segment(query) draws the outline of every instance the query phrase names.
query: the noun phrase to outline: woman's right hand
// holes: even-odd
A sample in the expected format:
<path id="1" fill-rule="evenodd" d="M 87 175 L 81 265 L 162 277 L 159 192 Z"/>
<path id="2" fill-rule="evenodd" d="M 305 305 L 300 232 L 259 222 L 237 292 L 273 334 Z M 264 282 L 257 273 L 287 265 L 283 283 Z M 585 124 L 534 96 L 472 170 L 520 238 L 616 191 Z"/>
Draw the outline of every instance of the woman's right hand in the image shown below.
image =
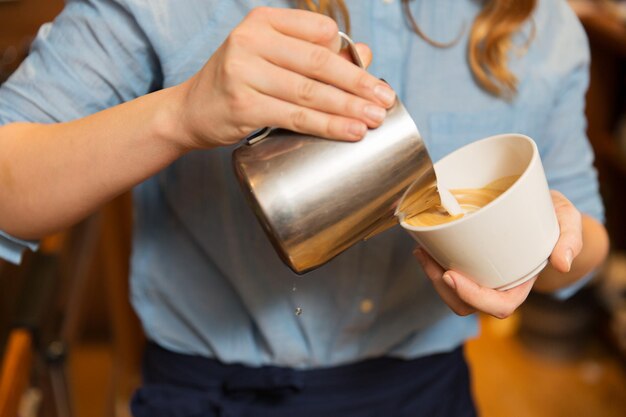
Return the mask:
<path id="1" fill-rule="evenodd" d="M 184 133 L 181 139 L 187 149 L 200 149 L 235 144 L 254 131 L 265 126 L 278 127 L 331 139 L 354 141 L 362 138 L 368 129 L 379 126 L 396 98 L 394 92 L 383 82 L 338 54 L 341 44 L 336 23 L 328 17 L 312 12 L 290 9 L 256 8 L 233 31 L 201 70 L 178 87 L 177 123 Z M 371 51 L 364 45 L 358 44 L 359 51 L 366 65 L 371 59 Z"/>

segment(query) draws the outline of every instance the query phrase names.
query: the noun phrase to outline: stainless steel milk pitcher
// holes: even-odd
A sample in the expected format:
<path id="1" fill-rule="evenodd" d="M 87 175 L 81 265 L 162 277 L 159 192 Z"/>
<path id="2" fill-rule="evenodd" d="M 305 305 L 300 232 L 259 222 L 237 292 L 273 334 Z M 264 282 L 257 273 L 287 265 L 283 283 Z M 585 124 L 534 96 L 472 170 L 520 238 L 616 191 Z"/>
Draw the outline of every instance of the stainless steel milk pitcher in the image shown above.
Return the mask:
<path id="1" fill-rule="evenodd" d="M 397 224 L 395 213 L 400 200 L 412 184 L 411 191 L 426 207 L 437 203 L 436 180 L 432 162 L 417 127 L 400 101 L 396 101 L 380 128 L 370 130 L 360 142 L 333 141 L 280 129 L 266 129 L 233 152 L 234 169 L 247 199 L 281 259 L 295 272 L 301 274 L 320 266 L 356 243 Z M 352 42 L 346 35 L 341 34 L 357 64 L 361 65 Z"/>

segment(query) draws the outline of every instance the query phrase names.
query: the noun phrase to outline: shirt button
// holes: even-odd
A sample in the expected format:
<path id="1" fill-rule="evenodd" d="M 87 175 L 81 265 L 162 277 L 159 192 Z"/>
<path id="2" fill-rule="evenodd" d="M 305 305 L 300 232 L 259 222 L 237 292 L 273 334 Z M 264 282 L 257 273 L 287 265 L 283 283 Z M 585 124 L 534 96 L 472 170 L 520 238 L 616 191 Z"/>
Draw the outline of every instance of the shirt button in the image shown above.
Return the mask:
<path id="1" fill-rule="evenodd" d="M 363 314 L 367 314 L 368 313 L 373 309 L 374 305 L 371 299 L 366 299 L 368 298 L 364 299 L 363 299 L 360 304 L 360 310 Z"/>
<path id="2" fill-rule="evenodd" d="M 394 3 L 392 2 L 395 0 L 383 0 L 383 3 L 388 4 Z"/>

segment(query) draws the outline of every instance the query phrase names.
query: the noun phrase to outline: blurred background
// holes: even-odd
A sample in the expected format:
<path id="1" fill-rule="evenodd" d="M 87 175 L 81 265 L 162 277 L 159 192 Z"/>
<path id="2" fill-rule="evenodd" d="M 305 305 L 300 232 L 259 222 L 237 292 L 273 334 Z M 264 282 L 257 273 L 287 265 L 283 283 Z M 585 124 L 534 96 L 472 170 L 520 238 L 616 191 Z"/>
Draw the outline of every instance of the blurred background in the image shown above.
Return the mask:
<path id="1" fill-rule="evenodd" d="M 473 372 L 476 398 L 483 417 L 626 416 L 626 215 L 626 45 L 626 1 L 579 0 L 571 2 L 589 35 L 592 54 L 591 83 L 587 98 L 588 133 L 596 154 L 612 247 L 609 259 L 590 285 L 568 301 L 533 294 L 514 316 L 504 321 L 482 316 L 482 335 L 468 344 L 467 353 Z M 140 357 L 144 341 L 140 326 L 128 303 L 128 262 L 130 243 L 132 202 L 129 195 L 123 195 L 71 230 L 43 239 L 40 252 L 27 254 L 20 267 L 0 262 L 0 417 L 88 417 L 129 416 L 128 399 L 139 382 Z M 63 6 L 63 0 L 0 0 L 0 84 L 6 79 L 27 54 L 31 40 L 42 23 L 52 20 Z"/>

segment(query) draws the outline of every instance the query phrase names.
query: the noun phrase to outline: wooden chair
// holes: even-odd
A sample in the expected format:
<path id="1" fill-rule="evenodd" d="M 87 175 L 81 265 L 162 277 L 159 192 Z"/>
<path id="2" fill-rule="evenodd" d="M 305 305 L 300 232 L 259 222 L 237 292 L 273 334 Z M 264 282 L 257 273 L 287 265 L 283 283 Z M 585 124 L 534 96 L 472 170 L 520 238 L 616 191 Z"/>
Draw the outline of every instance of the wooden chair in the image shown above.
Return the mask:
<path id="1" fill-rule="evenodd" d="M 130 194 L 126 194 L 105 207 L 102 212 L 103 220 L 103 226 L 101 232 L 101 248 L 99 252 L 102 258 L 101 264 L 107 297 L 107 303 L 112 333 L 113 361 L 113 375 L 111 383 L 111 398 L 110 402 L 112 409 L 106 414 L 116 417 L 130 417 L 129 402 L 131 396 L 140 383 L 141 371 L 141 361 L 145 340 L 141 326 L 129 302 L 129 262 L 131 249 L 132 211 L 132 200 Z"/>
<path id="2" fill-rule="evenodd" d="M 116 417 L 130 417 L 129 399 L 140 382 L 141 359 L 145 342 L 142 329 L 129 301 L 129 263 L 131 248 L 132 218 L 132 196 L 128 192 L 103 207 L 96 216 L 94 234 L 83 232 L 77 239 L 77 244 L 67 246 L 66 260 L 72 266 L 72 259 L 76 260 L 76 251 L 88 244 L 93 246 L 87 251 L 94 256 L 84 255 L 82 265 L 74 264 L 75 270 L 69 274 L 78 277 L 86 277 L 91 274 L 91 279 L 101 279 L 104 285 L 107 315 L 111 333 L 112 376 L 109 388 L 106 415 Z M 76 343 L 81 322 L 84 296 L 87 285 L 87 280 L 75 279 L 69 298 L 74 302 L 69 302 L 65 322 L 65 327 L 62 333 L 70 345 Z M 93 270 L 97 270 L 98 274 L 94 275 Z"/>
<path id="3" fill-rule="evenodd" d="M 0 370 L 0 416 L 7 417 L 17 417 L 19 409 L 21 397 L 29 385 L 33 359 L 33 342 L 31 333 L 25 329 L 16 329 L 11 332 L 9 338 Z"/>
<path id="4" fill-rule="evenodd" d="M 4 358 L 5 364 L 0 382 L 0 417 L 17 417 L 16 404 L 29 383 L 33 368 L 40 377 L 33 382 L 42 388 L 44 397 L 42 409 L 44 417 L 73 417 L 72 382 L 67 371 L 67 356 L 80 340 L 80 331 L 83 326 L 86 294 L 93 279 L 103 279 L 107 313 L 111 336 L 110 346 L 113 358 L 112 378 L 109 386 L 106 416 L 130 417 L 129 400 L 140 381 L 140 365 L 144 342 L 144 337 L 139 322 L 130 305 L 128 277 L 132 220 L 132 201 L 129 193 L 110 203 L 88 219 L 61 235 L 46 239 L 42 243 L 40 252 L 31 256 L 36 258 L 16 279 L 25 281 L 19 298 L 14 327 Z"/>

